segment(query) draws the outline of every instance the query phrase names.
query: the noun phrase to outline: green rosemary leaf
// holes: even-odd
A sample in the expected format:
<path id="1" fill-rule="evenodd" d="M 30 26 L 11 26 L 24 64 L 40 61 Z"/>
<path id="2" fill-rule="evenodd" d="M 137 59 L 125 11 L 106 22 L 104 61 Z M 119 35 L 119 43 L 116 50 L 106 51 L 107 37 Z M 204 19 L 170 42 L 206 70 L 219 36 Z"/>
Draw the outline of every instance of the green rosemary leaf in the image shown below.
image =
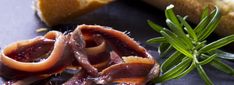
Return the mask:
<path id="1" fill-rule="evenodd" d="M 181 43 L 184 43 L 182 44 L 186 45 L 187 49 L 191 49 L 193 46 L 191 41 L 186 35 L 182 29 L 183 28 L 179 27 L 172 22 L 170 21 L 172 20 L 166 19 L 166 22 L 169 28 L 177 35 L 178 35 L 178 39 L 180 39 Z"/>
<path id="2" fill-rule="evenodd" d="M 222 51 L 223 50 L 217 50 L 213 51 L 218 55 L 219 58 L 230 60 L 234 60 L 234 54 Z"/>
<path id="3" fill-rule="evenodd" d="M 152 38 L 146 41 L 148 44 L 149 44 L 162 43 L 162 42 L 165 43 L 167 42 L 165 38 L 163 37 L 155 37 L 157 38 Z"/>
<path id="4" fill-rule="evenodd" d="M 217 57 L 217 56 L 218 55 L 214 54 L 204 60 L 200 62 L 197 63 L 200 65 L 204 65 L 211 62 L 211 61 Z"/>
<path id="5" fill-rule="evenodd" d="M 172 68 L 168 71 L 158 78 L 153 80 L 154 83 L 167 81 L 168 80 L 175 78 L 188 67 L 189 67 L 192 59 L 188 58 L 187 58 L 181 62 L 177 65 Z"/>
<path id="6" fill-rule="evenodd" d="M 168 43 L 160 43 L 160 44 L 158 48 L 158 52 L 161 56 L 161 53 L 168 49 L 171 45 Z"/>
<path id="7" fill-rule="evenodd" d="M 175 40 L 175 44 L 176 43 L 181 46 L 181 47 L 185 49 L 186 48 L 187 48 L 185 44 L 184 45 L 182 40 L 181 42 L 181 40 L 178 35 L 177 35 L 169 30 L 165 28 L 161 31 L 160 32 L 168 42 L 169 44 L 170 42 L 168 41 L 171 41 L 167 38 L 169 37 L 174 39 Z M 167 34 L 169 36 L 164 36 L 163 34 Z"/>
<path id="8" fill-rule="evenodd" d="M 214 59 L 210 64 L 212 66 L 217 69 L 230 75 L 234 76 L 234 69 L 228 65 L 222 62 L 218 59 Z"/>
<path id="9" fill-rule="evenodd" d="M 209 10 L 207 5 L 203 11 L 202 12 L 201 17 L 200 21 L 201 20 L 208 16 L 209 14 Z"/>
<path id="10" fill-rule="evenodd" d="M 228 44 L 233 42 L 234 40 L 234 33 L 233 35 L 227 36 L 223 38 L 213 42 L 205 46 L 199 50 L 199 53 L 209 52 L 215 50 Z"/>
<path id="11" fill-rule="evenodd" d="M 172 33 L 169 31 L 166 30 L 164 31 L 161 31 L 161 33 L 172 46 L 179 51 L 185 55 L 191 58 L 192 58 L 192 54 L 184 48 L 186 48 L 187 47 L 183 45 L 180 40 L 177 39 L 174 33 Z M 166 31 L 167 31 L 167 33 L 165 32 Z"/>
<path id="12" fill-rule="evenodd" d="M 178 39 L 180 39 L 181 43 L 184 43 L 182 44 L 186 45 L 186 49 L 192 49 L 193 45 L 192 46 L 192 41 L 187 37 L 182 28 L 179 27 L 174 24 L 174 23 L 167 19 L 166 22 L 169 28 L 177 35 L 178 35 Z"/>
<path id="13" fill-rule="evenodd" d="M 205 40 L 201 42 L 198 42 L 194 49 L 200 49 L 205 46 L 205 45 L 207 41 Z"/>
<path id="14" fill-rule="evenodd" d="M 166 10 L 165 11 L 166 18 L 169 19 L 179 27 L 181 27 L 179 22 L 177 18 L 176 17 L 175 13 L 173 11 L 174 5 L 170 4 L 172 5 L 167 6 Z"/>
<path id="15" fill-rule="evenodd" d="M 171 53 L 169 52 L 173 51 L 174 48 L 168 43 L 165 43 L 159 46 L 159 48 L 158 52 L 159 52 L 161 58 L 167 55 L 169 54 L 167 53 Z M 165 44 L 169 44 L 169 45 L 166 49 L 166 46 L 165 49 L 161 49 L 164 48 L 163 45 Z"/>
<path id="16" fill-rule="evenodd" d="M 160 31 L 164 28 L 161 26 L 156 24 L 149 20 L 147 20 L 149 26 L 159 33 L 160 33 Z"/>
<path id="17" fill-rule="evenodd" d="M 193 61 L 192 63 L 189 67 L 188 69 L 187 69 L 176 77 L 176 79 L 182 78 L 184 76 L 190 72 L 196 67 Z"/>
<path id="18" fill-rule="evenodd" d="M 169 28 L 176 34 L 180 36 L 185 36 L 184 32 L 183 32 L 182 28 L 181 28 L 174 24 L 171 20 L 167 19 L 166 18 L 166 23 Z"/>
<path id="19" fill-rule="evenodd" d="M 176 65 L 180 62 L 181 62 L 181 61 L 183 57 L 182 55 L 181 57 L 181 53 L 177 51 L 175 52 L 161 64 L 161 71 L 164 72 L 168 71 L 169 69 Z"/>
<path id="20" fill-rule="evenodd" d="M 203 40 L 209 36 L 214 30 L 217 26 L 219 22 L 221 17 L 221 13 L 218 11 L 220 11 L 219 8 L 215 7 L 217 8 L 213 11 L 216 11 L 211 14 L 212 18 L 211 20 L 204 30 L 198 35 L 199 39 L 199 40 Z"/>
<path id="21" fill-rule="evenodd" d="M 199 74 L 204 81 L 205 81 L 206 85 L 213 85 L 213 83 L 209 78 L 205 72 L 201 65 L 197 64 L 196 66 Z"/>
<path id="22" fill-rule="evenodd" d="M 190 36 L 196 41 L 198 40 L 197 36 L 192 28 L 188 23 L 189 22 L 185 21 L 185 17 L 184 20 L 181 16 L 177 16 L 182 24 L 185 26 L 185 29 Z"/>
<path id="23" fill-rule="evenodd" d="M 195 28 L 194 30 L 197 35 L 199 35 L 200 34 L 202 30 L 204 30 L 207 25 L 209 22 L 209 16 L 205 16 L 207 17 L 203 18 Z"/>

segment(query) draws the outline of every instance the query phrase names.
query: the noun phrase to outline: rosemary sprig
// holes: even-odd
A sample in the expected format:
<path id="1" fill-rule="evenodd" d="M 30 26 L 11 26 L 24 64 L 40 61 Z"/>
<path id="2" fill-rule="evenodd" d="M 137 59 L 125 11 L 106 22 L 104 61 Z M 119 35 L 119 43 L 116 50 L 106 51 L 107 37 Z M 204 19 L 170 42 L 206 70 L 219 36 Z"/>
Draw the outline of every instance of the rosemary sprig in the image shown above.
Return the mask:
<path id="1" fill-rule="evenodd" d="M 156 24 L 149 20 L 148 21 L 149 26 L 162 35 L 161 37 L 152 38 L 147 41 L 148 43 L 153 44 L 160 43 L 158 50 L 161 56 L 164 56 L 171 53 L 171 51 L 175 51 L 162 63 L 160 70 L 161 70 L 163 74 L 159 77 L 153 79 L 152 82 L 155 83 L 163 82 L 172 79 L 180 78 L 184 76 L 196 68 L 198 72 L 201 77 L 205 82 L 208 85 L 213 85 L 212 81 L 210 79 L 203 68 L 203 65 L 209 64 L 217 69 L 233 76 L 234 74 L 234 69 L 221 61 L 219 55 L 216 53 L 220 52 L 218 49 L 230 43 L 234 42 L 234 34 L 231 35 L 210 43 L 206 43 L 206 38 L 214 31 L 217 26 L 219 22 L 221 17 L 220 11 L 216 6 L 215 8 L 210 14 L 207 7 L 202 13 L 201 20 L 199 24 L 193 29 L 188 23 L 185 19 L 188 17 L 186 17 L 176 16 L 173 11 L 173 5 L 169 5 L 166 9 L 165 11 L 166 19 L 166 24 L 168 25 L 169 29 L 167 29 L 161 26 Z M 234 59 L 229 57 L 225 59 Z"/>

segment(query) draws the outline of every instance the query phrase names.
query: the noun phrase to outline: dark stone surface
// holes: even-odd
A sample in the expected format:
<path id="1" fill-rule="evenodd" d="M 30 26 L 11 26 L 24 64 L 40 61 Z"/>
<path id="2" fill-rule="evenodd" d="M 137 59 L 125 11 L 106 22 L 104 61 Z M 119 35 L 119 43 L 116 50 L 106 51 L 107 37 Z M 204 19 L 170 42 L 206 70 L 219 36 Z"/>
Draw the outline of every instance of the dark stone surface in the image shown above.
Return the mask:
<path id="1" fill-rule="evenodd" d="M 73 21 L 69 23 L 55 26 L 50 29 L 54 30 L 65 31 L 74 29 L 77 25 L 82 24 L 95 24 L 113 27 L 113 28 L 118 30 L 130 32 L 130 36 L 134 38 L 137 42 L 138 41 L 144 46 L 149 49 L 151 54 L 155 55 L 159 62 L 161 62 L 165 59 L 159 59 L 156 52 L 155 52 L 153 47 L 145 44 L 144 41 L 150 38 L 155 37 L 160 35 L 156 33 L 147 25 L 146 20 L 150 19 L 151 20 L 159 24 L 163 25 L 164 21 L 165 21 L 164 16 L 164 12 L 156 9 L 140 1 L 126 0 L 128 1 L 120 0 L 116 0 L 116 1 L 108 5 L 97 10 L 80 17 Z M 42 34 L 36 33 L 35 30 L 42 27 L 46 27 L 37 17 L 33 9 L 33 0 L 1 0 L 0 3 L 0 48 L 4 48 L 8 44 L 20 40 L 29 39 Z M 208 66 L 204 66 L 207 67 L 206 71 L 215 84 L 220 85 L 234 85 L 234 78 L 215 69 Z M 203 85 L 204 83 L 200 78 L 195 70 L 188 75 L 182 78 L 177 80 L 173 80 L 163 83 L 163 85 Z M 233 67 L 233 62 L 232 65 Z"/>

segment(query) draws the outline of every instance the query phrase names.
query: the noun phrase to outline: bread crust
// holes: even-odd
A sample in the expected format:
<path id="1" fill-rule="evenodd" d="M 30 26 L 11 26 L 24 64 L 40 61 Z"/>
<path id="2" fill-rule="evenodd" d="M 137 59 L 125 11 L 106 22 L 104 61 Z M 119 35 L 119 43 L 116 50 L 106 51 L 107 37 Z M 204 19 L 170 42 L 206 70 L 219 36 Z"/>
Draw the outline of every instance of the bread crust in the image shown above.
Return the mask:
<path id="1" fill-rule="evenodd" d="M 36 5 L 35 3 L 36 8 L 35 6 L 38 15 L 43 22 L 49 26 L 53 26 L 56 25 L 69 21 L 82 15 L 98 8 L 107 4 L 113 0 L 37 0 Z"/>
<path id="2" fill-rule="evenodd" d="M 188 20 L 196 24 L 200 21 L 200 16 L 202 12 L 202 11 L 206 6 L 211 7 L 217 6 L 221 9 L 221 13 L 222 15 L 221 20 L 218 26 L 215 31 L 218 35 L 222 36 L 226 36 L 229 35 L 234 34 L 234 1 L 230 0 L 143 0 L 146 2 L 162 10 L 163 10 L 170 4 L 176 5 L 175 6 L 174 10 L 176 14 L 184 16 L 188 15 Z"/>

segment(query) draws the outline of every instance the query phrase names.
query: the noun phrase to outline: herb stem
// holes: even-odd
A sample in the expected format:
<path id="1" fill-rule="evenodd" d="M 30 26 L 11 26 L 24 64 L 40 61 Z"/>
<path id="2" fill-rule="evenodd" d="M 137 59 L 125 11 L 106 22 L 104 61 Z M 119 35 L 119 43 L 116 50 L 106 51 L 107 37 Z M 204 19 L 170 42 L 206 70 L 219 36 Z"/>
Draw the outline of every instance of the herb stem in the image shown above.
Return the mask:
<path id="1" fill-rule="evenodd" d="M 201 20 L 197 26 L 193 29 L 185 20 L 186 17 L 182 17 L 178 15 L 176 16 L 172 9 L 174 7 L 173 5 L 169 5 L 165 11 L 166 19 L 167 26 L 171 29 L 167 29 L 148 20 L 148 24 L 157 32 L 158 32 L 163 36 L 158 38 L 153 38 L 149 40 L 148 39 L 148 43 L 154 44 L 155 43 L 160 43 L 159 49 L 160 55 L 160 56 L 164 56 L 169 53 L 169 58 L 166 59 L 162 64 L 160 68 L 163 73 L 159 78 L 154 78 L 152 81 L 155 83 L 167 81 L 167 80 L 180 78 L 187 74 L 191 71 L 196 68 L 202 80 L 203 79 L 207 85 L 213 85 L 213 83 L 207 75 L 205 71 L 202 66 L 208 64 L 209 64 L 217 69 L 226 73 L 233 76 L 234 72 L 233 68 L 222 62 L 219 58 L 217 52 L 215 52 L 218 48 L 222 47 L 230 43 L 234 42 L 234 34 L 231 35 L 218 40 L 207 44 L 205 39 L 214 31 L 217 26 L 219 22 L 221 17 L 221 13 L 217 7 L 210 13 L 208 11 L 208 7 L 204 10 L 202 15 Z M 168 49 L 173 49 L 177 50 L 172 54 L 171 54 L 170 50 L 168 52 Z M 234 59 L 230 57 L 226 58 L 224 59 Z"/>

